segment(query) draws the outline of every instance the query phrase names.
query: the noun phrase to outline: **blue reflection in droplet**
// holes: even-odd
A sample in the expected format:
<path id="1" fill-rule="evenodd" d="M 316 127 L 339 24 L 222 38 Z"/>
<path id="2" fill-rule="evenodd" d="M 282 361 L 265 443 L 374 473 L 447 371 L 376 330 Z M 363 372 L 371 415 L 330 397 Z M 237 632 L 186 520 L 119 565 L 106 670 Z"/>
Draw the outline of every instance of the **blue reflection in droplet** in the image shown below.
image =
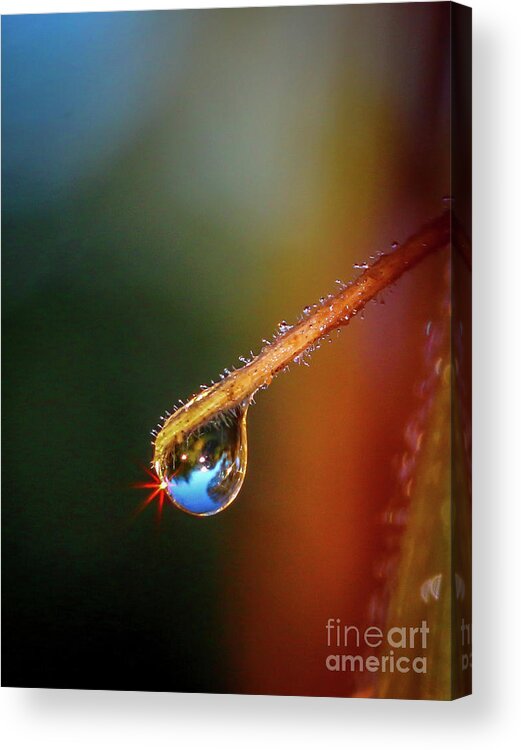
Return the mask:
<path id="1" fill-rule="evenodd" d="M 246 472 L 247 458 L 246 408 L 236 412 L 229 412 L 220 419 L 215 420 L 180 444 L 175 443 L 158 464 L 156 471 L 165 483 L 168 494 L 175 506 L 193 515 L 207 516 L 216 514 L 231 504 L 241 489 Z"/>
<path id="2" fill-rule="evenodd" d="M 229 502 L 229 496 L 218 491 L 221 480 L 230 468 L 228 458 L 224 456 L 211 470 L 204 466 L 193 469 L 188 477 L 172 478 L 167 480 L 168 492 L 176 504 L 190 513 L 201 515 L 211 515 L 222 509 Z"/>

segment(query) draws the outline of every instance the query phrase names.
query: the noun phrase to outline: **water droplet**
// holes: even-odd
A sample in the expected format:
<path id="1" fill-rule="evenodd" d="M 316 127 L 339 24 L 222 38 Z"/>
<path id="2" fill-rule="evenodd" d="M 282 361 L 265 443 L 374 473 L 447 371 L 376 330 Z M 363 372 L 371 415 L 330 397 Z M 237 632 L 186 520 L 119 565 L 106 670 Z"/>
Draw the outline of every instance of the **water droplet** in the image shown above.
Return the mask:
<path id="1" fill-rule="evenodd" d="M 369 268 L 369 264 L 366 262 L 360 262 L 362 263 L 357 263 L 353 264 L 353 268 L 365 270 Z"/>
<path id="2" fill-rule="evenodd" d="M 393 241 L 391 245 L 391 249 L 394 250 L 395 250 L 399 247 L 399 243 L 397 241 Z"/>
<path id="3" fill-rule="evenodd" d="M 292 329 L 292 325 L 288 324 L 284 319 L 283 321 L 279 322 L 277 328 L 278 326 L 278 330 L 279 334 L 284 334 L 291 330 Z"/>
<path id="4" fill-rule="evenodd" d="M 174 445 L 156 465 L 156 471 L 174 505 L 187 513 L 198 516 L 211 516 L 227 508 L 237 496 L 243 484 L 247 463 L 246 407 L 240 410 L 238 414 L 230 412 L 222 416 L 227 418 L 213 421 L 181 442 Z"/>

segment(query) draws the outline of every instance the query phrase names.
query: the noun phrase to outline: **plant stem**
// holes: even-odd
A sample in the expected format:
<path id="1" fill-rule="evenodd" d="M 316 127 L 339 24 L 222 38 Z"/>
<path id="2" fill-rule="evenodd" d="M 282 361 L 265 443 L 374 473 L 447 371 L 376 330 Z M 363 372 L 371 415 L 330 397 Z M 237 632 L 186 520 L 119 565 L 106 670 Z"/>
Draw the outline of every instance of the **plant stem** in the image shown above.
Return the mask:
<path id="1" fill-rule="evenodd" d="M 264 347 L 258 355 L 241 368 L 230 373 L 220 382 L 195 395 L 166 420 L 155 440 L 154 463 L 193 432 L 203 426 L 223 412 L 239 407 L 249 401 L 258 389 L 269 385 L 275 375 L 314 348 L 315 344 L 332 331 L 348 324 L 352 317 L 362 310 L 367 303 L 425 257 L 449 243 L 451 230 L 451 218 L 449 210 L 426 225 L 393 252 L 382 255 L 355 280 L 315 308 L 313 312 Z"/>

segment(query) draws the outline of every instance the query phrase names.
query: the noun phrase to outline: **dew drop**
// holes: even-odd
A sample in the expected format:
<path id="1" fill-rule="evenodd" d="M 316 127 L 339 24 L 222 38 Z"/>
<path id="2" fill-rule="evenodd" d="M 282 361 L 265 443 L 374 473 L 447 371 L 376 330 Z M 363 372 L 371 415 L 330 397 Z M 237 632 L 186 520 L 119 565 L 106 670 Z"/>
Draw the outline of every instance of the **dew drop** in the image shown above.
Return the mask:
<path id="1" fill-rule="evenodd" d="M 280 334 L 284 334 L 291 330 L 292 329 L 292 325 L 288 324 L 284 319 L 283 321 L 279 322 L 277 327 L 278 329 L 278 333 Z"/>
<path id="2" fill-rule="evenodd" d="M 358 269 L 365 270 L 369 268 L 369 264 L 366 262 L 360 262 L 362 263 L 357 263 L 353 264 L 353 268 L 356 269 Z"/>
<path id="3" fill-rule="evenodd" d="M 247 407 L 240 409 L 239 413 L 228 412 L 220 419 L 213 421 L 180 443 L 176 443 L 156 464 L 156 471 L 163 484 L 170 499 L 176 507 L 192 515 L 199 516 L 211 516 L 227 508 L 237 496 L 243 484 L 247 463 L 247 440 L 246 423 Z"/>

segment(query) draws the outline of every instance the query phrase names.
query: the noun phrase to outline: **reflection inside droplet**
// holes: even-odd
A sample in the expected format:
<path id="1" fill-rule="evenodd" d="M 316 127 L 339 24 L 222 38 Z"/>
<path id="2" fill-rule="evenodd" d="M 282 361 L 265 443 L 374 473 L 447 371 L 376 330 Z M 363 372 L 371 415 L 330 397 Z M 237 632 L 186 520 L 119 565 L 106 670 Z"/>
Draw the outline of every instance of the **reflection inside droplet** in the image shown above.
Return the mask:
<path id="1" fill-rule="evenodd" d="M 220 512 L 230 505 L 238 494 L 244 480 L 247 461 L 246 408 L 236 414 L 228 412 L 192 435 L 184 442 L 175 445 L 156 468 L 159 476 L 166 484 L 167 493 L 174 504 L 179 508 L 193 515 L 208 516 Z"/>

